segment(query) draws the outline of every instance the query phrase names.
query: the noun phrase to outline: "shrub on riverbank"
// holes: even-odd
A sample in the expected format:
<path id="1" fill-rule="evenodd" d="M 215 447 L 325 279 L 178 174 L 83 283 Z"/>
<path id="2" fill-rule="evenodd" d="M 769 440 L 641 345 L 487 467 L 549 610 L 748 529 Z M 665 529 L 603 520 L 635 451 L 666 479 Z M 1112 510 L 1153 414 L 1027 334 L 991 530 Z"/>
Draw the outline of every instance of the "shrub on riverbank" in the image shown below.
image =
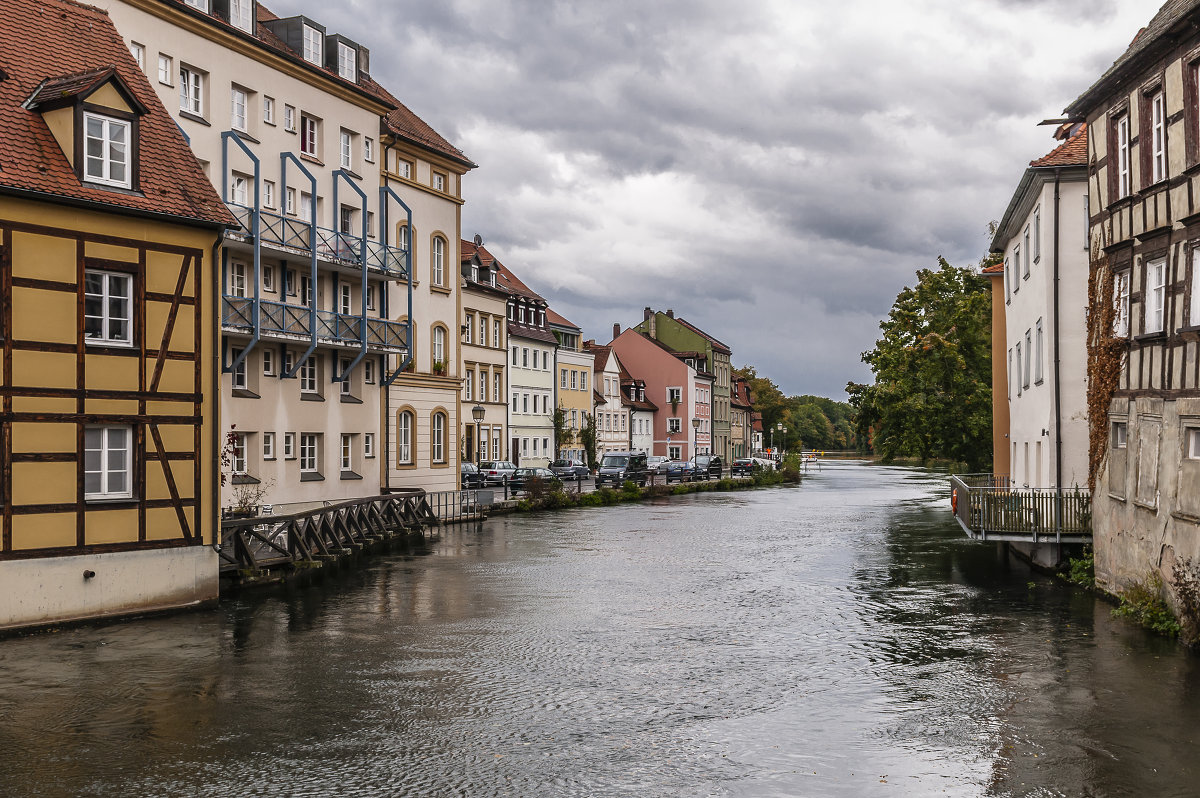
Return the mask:
<path id="1" fill-rule="evenodd" d="M 1067 558 L 1066 569 L 1059 574 L 1069 582 L 1090 589 L 1095 587 L 1094 560 L 1094 553 L 1090 547 L 1086 547 L 1079 558 Z"/>
<path id="2" fill-rule="evenodd" d="M 1163 597 L 1163 584 L 1160 576 L 1156 573 L 1151 573 L 1146 579 L 1134 582 L 1119 595 L 1120 605 L 1112 611 L 1114 616 L 1129 618 L 1136 621 L 1147 629 L 1169 637 L 1179 636 L 1181 630 L 1180 625 Z"/>
<path id="3" fill-rule="evenodd" d="M 579 507 L 611 506 L 623 502 L 639 501 L 648 498 L 655 498 L 704 492 L 742 490 L 751 488 L 800 482 L 799 459 L 793 465 L 786 461 L 781 471 L 756 471 L 749 480 L 735 480 L 727 477 L 719 480 L 679 483 L 673 486 L 661 483 L 640 487 L 632 482 L 626 482 L 619 491 L 609 487 L 603 487 L 591 493 L 575 493 L 559 488 L 552 491 L 544 490 L 533 491 L 517 502 L 516 509 L 521 512 Z"/>

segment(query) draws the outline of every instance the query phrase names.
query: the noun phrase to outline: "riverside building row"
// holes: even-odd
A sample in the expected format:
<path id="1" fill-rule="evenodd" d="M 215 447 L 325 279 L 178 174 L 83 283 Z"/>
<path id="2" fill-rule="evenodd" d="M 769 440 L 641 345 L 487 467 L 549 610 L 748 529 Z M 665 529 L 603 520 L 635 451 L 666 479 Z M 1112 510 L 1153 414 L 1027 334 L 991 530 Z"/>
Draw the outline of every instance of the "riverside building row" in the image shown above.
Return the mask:
<path id="1" fill-rule="evenodd" d="M 253 0 L 9 0 L 0 19 L 0 37 L 13 44 L 0 59 L 0 109 L 5 167 L 0 172 L 0 352 L 3 386 L 0 420 L 0 629 L 205 603 L 217 597 L 219 522 L 227 513 L 286 513 L 399 488 L 456 489 L 462 462 L 495 459 L 539 466 L 561 456 L 583 459 L 582 429 L 596 423 L 605 450 L 634 448 L 683 458 L 727 444 L 713 385 L 728 377 L 706 343 L 653 344 L 683 370 L 677 383 L 659 387 L 615 353 L 598 365 L 594 345 L 475 240 L 462 239 L 463 182 L 475 164 L 372 78 L 370 49 L 306 16 L 280 18 Z"/>
<path id="2" fill-rule="evenodd" d="M 1200 176 L 1200 2 L 1173 0 L 1165 4 L 1111 67 L 1067 108 L 1056 135 L 1061 144 L 1028 167 L 992 242 L 999 263 L 985 271 L 993 280 L 993 372 L 995 476 L 1015 489 L 1061 493 L 1078 489 L 1091 496 L 1087 519 L 1095 554 L 1097 583 L 1114 593 L 1157 576 L 1173 592 L 1175 563 L 1200 556 Z"/>

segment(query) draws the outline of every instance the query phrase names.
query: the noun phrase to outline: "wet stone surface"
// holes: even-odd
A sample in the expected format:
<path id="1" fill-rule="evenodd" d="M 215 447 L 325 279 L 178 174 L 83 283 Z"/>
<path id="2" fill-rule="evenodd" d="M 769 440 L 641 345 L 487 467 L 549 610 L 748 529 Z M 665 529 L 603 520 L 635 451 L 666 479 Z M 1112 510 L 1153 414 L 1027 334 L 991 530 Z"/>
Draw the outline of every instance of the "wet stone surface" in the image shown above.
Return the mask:
<path id="1" fill-rule="evenodd" d="M 504 517 L 475 528 L 450 529 L 424 553 L 382 557 L 316 587 L 227 602 L 215 611 L 0 641 L 0 796 L 378 796 L 909 796 L 1194 796 L 1200 768 L 1200 660 L 1109 616 L 1109 606 L 1031 571 L 995 547 L 966 540 L 950 517 L 944 477 L 915 470 L 843 462 L 810 475 L 802 487 L 684 497 L 665 503 Z"/>

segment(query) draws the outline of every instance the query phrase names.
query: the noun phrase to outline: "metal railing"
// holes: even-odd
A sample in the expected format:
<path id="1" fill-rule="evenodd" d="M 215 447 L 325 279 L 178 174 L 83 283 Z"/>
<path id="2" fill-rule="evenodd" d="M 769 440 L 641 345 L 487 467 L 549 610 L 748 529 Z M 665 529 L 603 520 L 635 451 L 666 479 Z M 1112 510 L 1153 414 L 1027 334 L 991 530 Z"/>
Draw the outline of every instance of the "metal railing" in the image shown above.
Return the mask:
<path id="1" fill-rule="evenodd" d="M 304 220 L 263 210 L 259 212 L 260 234 L 261 242 L 310 252 L 315 250 L 319 258 L 329 262 L 356 267 L 361 264 L 364 246 L 367 267 L 399 279 L 406 279 L 406 250 L 320 226 L 314 226 Z M 229 201 L 227 207 L 246 231 L 251 230 L 254 209 Z"/>
<path id="2" fill-rule="evenodd" d="M 310 328 L 310 311 L 308 307 L 264 300 L 259 300 L 261 311 L 261 332 L 265 335 L 312 337 L 314 332 Z M 331 311 L 317 311 L 317 327 L 315 333 L 318 339 L 343 344 L 361 344 L 362 319 L 357 316 L 342 314 Z M 366 340 L 368 348 L 397 350 L 407 349 L 407 328 L 405 324 L 385 319 L 368 318 L 366 330 Z M 227 296 L 223 297 L 222 325 L 252 330 L 252 310 L 255 300 L 249 297 Z"/>
<path id="3" fill-rule="evenodd" d="M 1086 489 L 1014 488 L 1007 477 L 974 474 L 951 477 L 951 503 L 956 519 L 968 536 L 976 539 L 1039 542 L 1087 542 L 1092 538 L 1092 514 L 1090 493 Z"/>
<path id="4" fill-rule="evenodd" d="M 433 492 L 426 494 L 427 503 L 433 515 L 442 523 L 452 523 L 486 519 L 489 508 L 494 504 L 494 492 L 489 489 L 469 489 Z"/>

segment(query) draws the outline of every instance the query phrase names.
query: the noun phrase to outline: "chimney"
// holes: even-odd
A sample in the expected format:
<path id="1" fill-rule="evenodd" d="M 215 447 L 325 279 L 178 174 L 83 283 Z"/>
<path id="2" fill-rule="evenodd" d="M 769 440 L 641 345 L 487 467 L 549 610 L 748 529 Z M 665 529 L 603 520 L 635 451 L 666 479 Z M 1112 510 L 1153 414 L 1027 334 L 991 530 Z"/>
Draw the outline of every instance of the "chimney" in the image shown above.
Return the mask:
<path id="1" fill-rule="evenodd" d="M 667 309 L 666 314 L 669 318 L 673 319 L 675 318 L 673 309 Z"/>
<path id="2" fill-rule="evenodd" d="M 621 325 L 618 323 L 613 323 L 613 340 L 619 337 L 621 333 Z"/>
<path id="3" fill-rule="evenodd" d="M 644 321 L 648 321 L 652 318 L 653 314 L 652 308 L 649 306 L 644 307 Z"/>

